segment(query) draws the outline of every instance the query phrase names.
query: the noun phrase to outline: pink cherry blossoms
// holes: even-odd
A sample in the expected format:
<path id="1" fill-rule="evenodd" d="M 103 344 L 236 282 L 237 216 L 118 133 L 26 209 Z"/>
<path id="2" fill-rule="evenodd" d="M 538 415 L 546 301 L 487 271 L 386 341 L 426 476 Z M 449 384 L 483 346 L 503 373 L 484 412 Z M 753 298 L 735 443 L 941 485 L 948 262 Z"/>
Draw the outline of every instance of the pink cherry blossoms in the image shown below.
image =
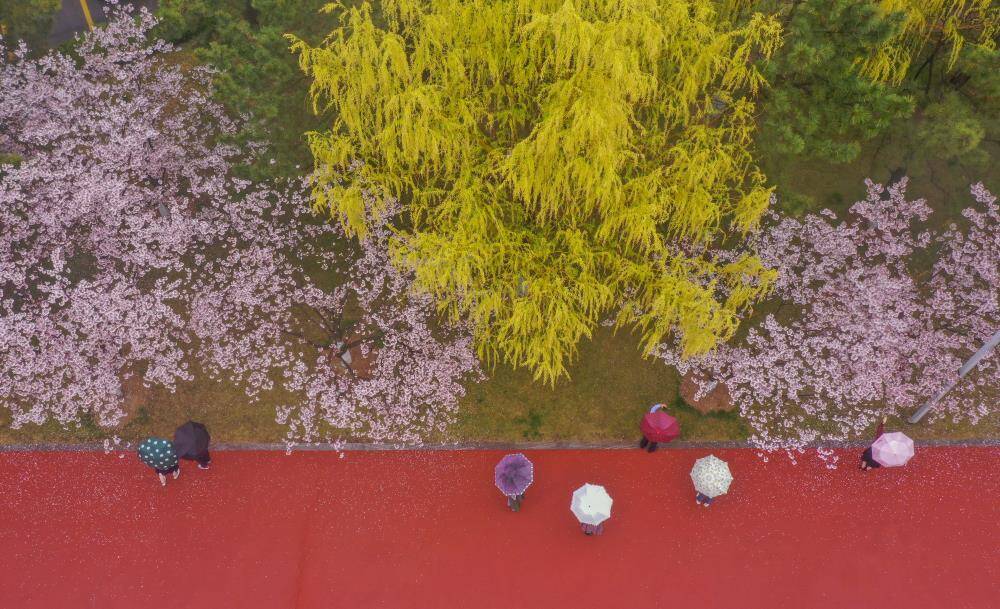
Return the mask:
<path id="1" fill-rule="evenodd" d="M 744 338 L 699 359 L 683 361 L 665 344 L 660 355 L 683 373 L 692 372 L 707 392 L 718 382 L 725 383 L 752 431 L 752 442 L 763 449 L 800 448 L 808 443 L 867 436 L 884 414 L 907 414 L 955 378 L 963 362 L 1000 328 L 1000 216 L 995 198 L 979 183 L 971 189 L 977 205 L 964 211 L 968 227 L 953 226 L 936 234 L 918 227 L 932 212 L 923 200 L 906 200 L 906 179 L 884 191 L 882 186 L 868 182 L 868 198 L 852 205 L 848 219 L 840 222 L 830 210 L 801 219 L 781 218 L 762 230 L 753 244 L 766 264 L 780 271 L 775 295 L 782 305 L 749 328 Z M 944 399 L 932 415 L 975 422 L 994 408 L 1000 385 L 1000 366 L 994 354 Z"/>
<path id="2" fill-rule="evenodd" d="M 234 177 L 232 168 L 249 154 L 223 142 L 237 126 L 211 98 L 210 72 L 173 64 L 170 45 L 147 39 L 155 20 L 144 10 L 134 15 L 128 12 L 79 40 L 76 59 L 55 52 L 31 61 L 22 47 L 9 62 L 0 56 L 0 151 L 19 154 L 21 162 L 0 166 L 0 406 L 11 410 L 14 427 L 54 419 L 66 425 L 86 413 L 107 427 L 122 420 L 122 383 L 131 377 L 172 390 L 200 369 L 241 385 L 251 398 L 278 387 L 295 398 L 277 414 L 294 439 L 312 440 L 329 433 L 384 440 L 418 441 L 429 430 L 440 430 L 452 418 L 464 382 L 480 374 L 466 328 L 433 326 L 434 310 L 428 300 L 410 294 L 411 277 L 397 273 L 385 255 L 386 226 L 356 250 L 335 224 L 316 221 L 309 213 L 304 182 L 254 183 Z"/>
<path id="3" fill-rule="evenodd" d="M 443 432 L 454 417 L 458 399 L 464 392 L 462 381 L 479 379 L 479 367 L 467 328 L 434 326 L 435 310 L 431 298 L 411 292 L 412 277 L 396 270 L 387 254 L 388 227 L 376 226 L 357 252 L 350 250 L 338 257 L 328 255 L 321 263 L 336 276 L 336 286 L 327 291 L 308 281 L 304 270 L 268 247 L 255 244 L 206 261 L 203 268 L 208 277 L 232 277 L 231 282 L 203 281 L 192 305 L 192 323 L 200 342 L 200 354 L 212 372 L 246 382 L 251 395 L 273 388 L 275 381 L 299 399 L 279 408 L 278 421 L 289 426 L 288 442 L 314 441 L 336 430 L 338 434 L 378 441 L 417 443 L 430 431 Z M 293 241 L 304 229 L 286 221 L 256 228 L 245 223 L 258 220 L 253 214 L 235 224 L 234 241 L 249 233 L 267 235 L 270 240 Z M 346 240 L 338 225 L 321 225 L 324 236 Z M 297 204 L 304 210 L 304 197 Z"/>

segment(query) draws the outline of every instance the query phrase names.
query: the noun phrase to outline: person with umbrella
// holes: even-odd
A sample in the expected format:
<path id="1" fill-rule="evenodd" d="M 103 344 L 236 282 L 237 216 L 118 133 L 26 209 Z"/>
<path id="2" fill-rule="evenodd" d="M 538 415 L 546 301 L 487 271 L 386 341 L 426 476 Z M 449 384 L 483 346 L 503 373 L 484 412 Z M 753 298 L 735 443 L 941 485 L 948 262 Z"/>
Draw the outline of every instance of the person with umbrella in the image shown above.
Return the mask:
<path id="1" fill-rule="evenodd" d="M 586 483 L 574 492 L 571 501 L 571 510 L 577 518 L 584 534 L 590 536 L 603 534 L 603 521 L 610 518 L 613 500 L 603 486 Z"/>
<path id="2" fill-rule="evenodd" d="M 640 424 L 640 429 L 643 435 L 639 445 L 650 453 L 656 450 L 659 442 L 668 442 L 678 437 L 680 433 L 679 424 L 675 418 L 666 413 L 665 404 L 656 404 L 644 416 Z"/>
<path id="3" fill-rule="evenodd" d="M 208 448 L 210 440 L 210 436 L 204 424 L 188 421 L 175 430 L 173 446 L 178 457 L 182 459 L 193 460 L 197 462 L 200 469 L 208 470 L 211 460 Z"/>
<path id="4" fill-rule="evenodd" d="M 727 463 L 712 455 L 700 458 L 696 461 L 690 473 L 696 492 L 696 503 L 705 507 L 709 507 L 715 498 L 726 493 L 733 479 Z"/>
<path id="5" fill-rule="evenodd" d="M 863 471 L 881 467 L 881 464 L 874 459 L 872 453 L 872 445 L 871 445 L 861 454 L 860 469 Z M 888 418 L 884 416 L 878 426 L 873 441 L 873 445 L 883 434 L 884 426 Z"/>
<path id="6" fill-rule="evenodd" d="M 533 481 L 533 464 L 521 453 L 505 455 L 495 467 L 495 483 L 498 488 L 507 498 L 508 507 L 515 512 L 519 511 L 526 490 Z"/>
<path id="7" fill-rule="evenodd" d="M 873 460 L 884 467 L 898 467 L 906 464 L 914 456 L 914 443 L 910 438 L 901 432 L 890 432 L 882 435 L 874 442 L 871 448 Z"/>
<path id="8" fill-rule="evenodd" d="M 166 475 L 171 474 L 174 479 L 178 478 L 180 471 L 178 458 L 173 446 L 170 441 L 162 438 L 151 437 L 143 440 L 140 444 L 138 450 L 138 455 L 141 462 L 155 470 L 162 485 L 165 486 L 167 482 Z"/>

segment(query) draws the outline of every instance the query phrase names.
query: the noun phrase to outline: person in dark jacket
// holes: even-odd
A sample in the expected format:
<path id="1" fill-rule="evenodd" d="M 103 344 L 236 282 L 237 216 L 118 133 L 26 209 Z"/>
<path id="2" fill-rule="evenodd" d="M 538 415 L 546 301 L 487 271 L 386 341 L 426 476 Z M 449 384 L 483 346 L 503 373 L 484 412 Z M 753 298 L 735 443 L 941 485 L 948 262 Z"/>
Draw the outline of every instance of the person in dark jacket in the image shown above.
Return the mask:
<path id="1" fill-rule="evenodd" d="M 873 469 L 883 467 L 873 457 L 872 445 L 870 445 L 862 452 L 859 468 L 863 471 L 867 471 Z M 873 440 L 873 444 L 884 432 L 884 426 L 888 418 L 884 416 L 877 428 L 875 437 Z"/>
<path id="2" fill-rule="evenodd" d="M 197 461 L 199 469 L 208 470 L 212 459 L 209 452 L 210 436 L 205 424 L 189 421 L 176 429 L 174 436 L 174 447 L 180 459 Z"/>
<path id="3" fill-rule="evenodd" d="M 199 469 L 207 470 L 210 466 L 211 462 L 211 458 L 207 448 L 197 455 L 193 457 L 193 460 L 197 462 Z"/>

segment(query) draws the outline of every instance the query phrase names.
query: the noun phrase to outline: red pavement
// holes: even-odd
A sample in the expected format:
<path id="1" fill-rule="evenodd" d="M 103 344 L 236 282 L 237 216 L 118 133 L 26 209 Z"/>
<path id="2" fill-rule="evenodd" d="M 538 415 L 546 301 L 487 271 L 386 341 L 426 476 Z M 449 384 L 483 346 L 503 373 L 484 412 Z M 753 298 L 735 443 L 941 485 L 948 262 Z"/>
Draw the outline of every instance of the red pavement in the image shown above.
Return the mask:
<path id="1" fill-rule="evenodd" d="M 499 452 L 397 452 L 315 453 L 216 452 L 212 471 L 200 471 L 185 461 L 182 476 L 164 489 L 133 454 L 69 453 L 0 453 L 0 609 L 314 608 L 525 609 L 709 608 L 986 609 L 1000 607 L 1000 448 L 922 448 L 907 468 L 861 473 L 855 469 L 856 451 L 844 452 L 841 468 L 828 470 L 811 455 L 795 466 L 782 456 L 765 463 L 748 450 L 717 450 L 736 476 L 729 494 L 707 509 L 696 505 L 687 471 L 704 450 L 621 451 L 532 451 L 536 477 L 520 513 L 510 513 L 491 480 Z M 613 514 L 602 537 L 584 537 L 568 508 L 572 490 L 584 482 L 603 483 L 614 498 Z"/>

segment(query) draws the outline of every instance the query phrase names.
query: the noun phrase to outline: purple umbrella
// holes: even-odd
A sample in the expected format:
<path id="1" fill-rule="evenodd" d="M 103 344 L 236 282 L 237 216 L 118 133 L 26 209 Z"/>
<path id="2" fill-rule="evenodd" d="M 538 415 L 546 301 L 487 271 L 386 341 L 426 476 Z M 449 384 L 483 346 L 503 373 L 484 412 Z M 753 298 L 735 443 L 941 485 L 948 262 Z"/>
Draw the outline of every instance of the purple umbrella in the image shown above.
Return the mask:
<path id="1" fill-rule="evenodd" d="M 511 497 L 523 494 L 533 481 L 533 464 L 521 453 L 505 455 L 495 467 L 495 484 L 504 495 Z"/>

